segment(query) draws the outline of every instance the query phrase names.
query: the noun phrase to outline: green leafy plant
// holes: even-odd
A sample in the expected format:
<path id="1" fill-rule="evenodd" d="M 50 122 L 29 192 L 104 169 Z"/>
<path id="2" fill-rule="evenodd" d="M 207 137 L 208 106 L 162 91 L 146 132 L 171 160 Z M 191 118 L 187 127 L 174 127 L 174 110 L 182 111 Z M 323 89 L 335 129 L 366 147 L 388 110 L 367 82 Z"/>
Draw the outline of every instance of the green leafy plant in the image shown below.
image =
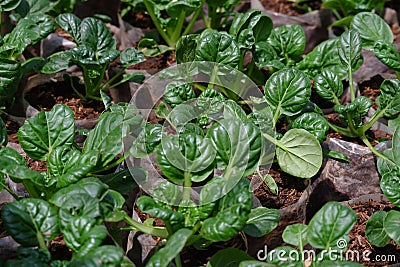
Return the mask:
<path id="1" fill-rule="evenodd" d="M 51 17 L 41 12 L 29 12 L 30 8 L 26 8 L 24 14 L 20 15 L 20 19 L 11 32 L 4 35 L 0 46 L 0 61 L 1 65 L 0 72 L 0 105 L 9 109 L 14 103 L 14 98 L 23 77 L 27 74 L 38 69 L 43 63 L 43 59 L 39 57 L 34 57 L 27 60 L 26 61 L 21 59 L 22 54 L 28 46 L 35 44 L 41 40 L 53 31 L 53 25 Z M 10 11 L 15 9 L 21 5 L 22 1 L 3 1 L 0 5 L 0 10 L 1 14 L 6 11 Z"/>
<path id="2" fill-rule="evenodd" d="M 116 48 L 116 43 L 111 33 L 103 22 L 98 19 L 89 17 L 82 20 L 72 14 L 61 14 L 56 19 L 57 24 L 71 35 L 71 36 L 78 46 L 70 50 L 59 52 L 52 55 L 48 58 L 46 63 L 41 70 L 42 73 L 55 73 L 66 69 L 72 64 L 78 65 L 82 70 L 85 89 L 85 93 L 81 94 L 77 89 L 73 89 L 80 97 L 85 98 L 99 99 L 100 93 L 127 81 L 133 81 L 140 82 L 144 79 L 144 75 L 140 73 L 132 74 L 125 74 L 120 81 L 113 83 L 116 79 L 122 75 L 127 67 L 136 64 L 145 60 L 144 55 L 139 51 L 133 48 L 128 48 L 120 53 Z M 122 69 L 114 76 L 107 81 L 102 83 L 110 63 L 119 57 Z M 72 83 L 72 88 L 75 88 Z"/>
<path id="3" fill-rule="evenodd" d="M 138 46 L 146 55 L 151 56 L 166 52 L 168 50 L 174 50 L 179 39 L 183 36 L 188 34 L 191 30 L 201 11 L 202 11 L 204 0 L 189 0 L 177 1 L 153 0 L 143 0 L 143 4 L 145 5 L 147 12 L 150 16 L 158 32 L 167 45 L 157 45 L 156 39 L 148 38 L 144 38 L 139 42 Z M 190 16 L 191 16 L 187 25 L 185 25 L 185 19 Z M 163 17 L 166 13 L 167 17 Z"/>
<path id="4" fill-rule="evenodd" d="M 360 0 L 362 1 L 348 0 L 343 1 L 337 0 L 322 0 L 322 4 L 323 8 L 331 9 L 337 20 L 330 26 L 339 26 L 345 28 L 349 28 L 351 22 L 354 16 L 362 12 L 382 12 L 385 4 L 389 0 Z"/>
<path id="5" fill-rule="evenodd" d="M 125 200 L 122 195 L 137 186 L 132 177 L 132 173 L 138 181 L 146 178 L 145 172 L 140 168 L 105 174 L 106 171 L 114 168 L 126 158 L 118 158 L 123 149 L 122 139 L 130 127 L 140 127 L 142 119 L 131 105 L 120 105 L 112 105 L 100 117 L 96 127 L 89 132 L 82 148 L 74 143 L 75 133 L 75 122 L 72 110 L 64 105 L 57 105 L 49 112 L 43 111 L 26 121 L 18 132 L 19 141 L 26 154 L 33 159 L 47 161 L 47 172 L 39 173 L 28 168 L 23 157 L 16 151 L 5 146 L 7 142 L 3 121 L 0 123 L 1 143 L 0 151 L 1 171 L 1 185 L 15 197 L 17 201 L 9 203 L 2 208 L 2 219 L 7 231 L 21 246 L 18 251 L 18 258 L 9 261 L 7 266 L 21 266 L 31 261 L 39 263 L 43 266 L 102 266 L 107 263 L 111 266 L 134 266 L 124 256 L 121 247 L 102 245 L 109 232 L 102 223 L 122 221 L 127 215 L 121 210 Z M 52 261 L 48 247 L 49 242 L 62 234 L 67 247 L 72 251 L 72 261 Z M 23 183 L 30 196 L 29 198 L 22 198 L 18 196 L 6 186 L 4 180 L 6 176 L 18 183 Z"/>
<path id="6" fill-rule="evenodd" d="M 297 249 L 290 246 L 284 246 L 278 247 L 264 255 L 260 254 L 258 256 L 266 262 L 262 262 L 251 260 L 242 260 L 238 266 L 243 267 L 258 266 L 262 267 L 279 266 L 310 266 L 306 261 L 311 262 L 311 266 L 362 266 L 357 263 L 344 260 L 344 254 L 347 249 L 348 234 L 354 225 L 357 219 L 355 212 L 348 207 L 336 202 L 328 202 L 314 215 L 308 225 L 302 224 L 295 224 L 287 226 L 282 235 L 284 242 L 297 248 Z M 315 249 L 305 251 L 304 247 L 308 244 Z"/>
<path id="7" fill-rule="evenodd" d="M 380 184 L 383 193 L 395 206 L 399 207 L 400 203 L 400 197 L 398 183 L 400 179 L 400 156 L 399 152 L 400 142 L 400 127 L 397 127 L 393 135 L 392 142 L 392 148 L 384 151 L 383 154 L 391 160 L 389 161 L 383 158 L 378 158 L 377 167 L 378 165 L 378 170 L 382 177 Z M 389 241 L 394 240 L 398 245 L 400 242 L 400 237 L 398 229 L 398 224 L 400 212 L 396 210 L 392 210 L 388 212 L 384 211 L 378 211 L 371 216 L 367 222 L 366 227 L 366 237 L 374 246 L 382 247 L 389 243 Z"/>

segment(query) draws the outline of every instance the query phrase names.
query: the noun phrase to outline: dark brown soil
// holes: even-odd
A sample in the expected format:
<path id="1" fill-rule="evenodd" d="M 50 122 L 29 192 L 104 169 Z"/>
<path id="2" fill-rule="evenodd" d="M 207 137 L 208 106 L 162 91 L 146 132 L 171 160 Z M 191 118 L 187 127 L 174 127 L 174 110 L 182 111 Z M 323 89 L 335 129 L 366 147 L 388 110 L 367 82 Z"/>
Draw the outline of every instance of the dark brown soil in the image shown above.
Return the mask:
<path id="1" fill-rule="evenodd" d="M 255 190 L 254 194 L 259 200 L 261 204 L 265 207 L 278 209 L 287 207 L 297 202 L 301 196 L 303 191 L 307 188 L 309 181 L 308 179 L 303 179 L 295 177 L 283 172 L 280 168 L 278 164 L 274 164 L 269 171 L 269 173 L 274 179 L 278 187 L 278 195 L 272 194 L 267 186 L 263 183 Z"/>
<path id="2" fill-rule="evenodd" d="M 71 89 L 69 83 L 65 82 L 57 82 L 43 85 L 32 89 L 26 96 L 26 98 L 32 106 L 39 110 L 43 110 L 48 111 L 56 104 L 64 104 L 73 110 L 76 120 L 83 119 L 92 119 L 97 118 L 104 109 L 104 105 L 101 101 L 91 100 L 84 100 L 80 98 Z"/>

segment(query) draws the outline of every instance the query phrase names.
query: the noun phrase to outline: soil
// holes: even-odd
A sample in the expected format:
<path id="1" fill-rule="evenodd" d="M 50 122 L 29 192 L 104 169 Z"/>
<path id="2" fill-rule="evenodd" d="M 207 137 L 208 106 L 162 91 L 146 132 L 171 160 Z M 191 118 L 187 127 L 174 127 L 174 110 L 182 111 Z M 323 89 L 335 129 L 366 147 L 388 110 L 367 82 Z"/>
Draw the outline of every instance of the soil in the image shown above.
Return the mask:
<path id="1" fill-rule="evenodd" d="M 53 106 L 57 104 L 64 104 L 73 110 L 75 119 L 77 120 L 86 119 L 94 119 L 99 117 L 100 113 L 104 111 L 104 107 L 103 102 L 89 99 L 85 100 L 81 99 L 77 94 L 72 91 L 69 82 L 57 82 L 42 85 L 32 89 L 25 97 L 30 104 L 35 108 L 41 111 L 41 110 L 50 111 Z"/>
<path id="2" fill-rule="evenodd" d="M 310 11 L 311 10 L 317 10 L 321 8 L 321 1 L 317 1 L 313 0 L 309 1 L 305 0 L 303 4 L 298 4 L 297 5 L 295 1 L 285 0 L 260 0 L 260 1 L 266 9 L 275 12 L 288 15 L 291 16 L 297 16 L 305 13 Z"/>

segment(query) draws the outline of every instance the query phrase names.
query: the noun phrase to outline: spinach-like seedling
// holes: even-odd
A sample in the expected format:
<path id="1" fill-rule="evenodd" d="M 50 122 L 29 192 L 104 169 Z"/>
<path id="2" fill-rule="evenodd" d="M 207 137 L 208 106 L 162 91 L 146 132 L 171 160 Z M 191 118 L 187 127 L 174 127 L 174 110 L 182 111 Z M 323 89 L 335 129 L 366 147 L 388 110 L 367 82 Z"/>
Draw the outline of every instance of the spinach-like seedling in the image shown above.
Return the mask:
<path id="1" fill-rule="evenodd" d="M 72 14 L 61 14 L 55 19 L 58 25 L 71 35 L 77 46 L 71 50 L 59 52 L 52 55 L 48 58 L 46 63 L 41 70 L 42 73 L 55 73 L 66 69 L 72 64 L 78 65 L 82 70 L 85 89 L 85 93 L 81 94 L 74 86 L 71 81 L 71 86 L 80 97 L 85 98 L 99 99 L 100 93 L 127 81 L 131 81 L 140 82 L 144 79 L 144 75 L 140 73 L 130 74 L 125 74 L 121 81 L 113 83 L 116 79 L 122 75 L 127 67 L 136 64 L 145 60 L 143 53 L 133 48 L 128 48 L 120 53 L 116 48 L 116 42 L 111 33 L 104 23 L 98 19 L 89 17 L 82 20 Z M 117 74 L 104 83 L 103 80 L 110 63 L 116 59 L 119 57 L 122 68 Z"/>
<path id="2" fill-rule="evenodd" d="M 25 61 L 20 61 L 20 57 L 27 47 L 37 43 L 53 31 L 53 23 L 51 17 L 47 15 L 43 12 L 29 13 L 29 8 L 25 8 L 25 13 L 21 15 L 17 23 L 11 32 L 2 37 L 2 41 L 0 45 L 0 105 L 10 109 L 14 102 L 14 96 L 24 76 L 25 75 L 40 68 L 43 64 L 43 58 L 35 57 Z M 10 11 L 15 9 L 21 5 L 21 1 L 3 1 L 0 5 L 0 15 L 5 11 Z"/>
<path id="3" fill-rule="evenodd" d="M 398 78 L 400 77 L 400 56 L 394 44 L 393 45 L 394 37 L 392 31 L 389 25 L 379 16 L 373 13 L 363 12 L 356 15 L 353 20 L 351 24 L 351 28 L 356 29 L 360 34 L 361 39 L 363 48 L 369 50 L 373 51 L 374 55 L 383 63 L 389 67 L 394 70 Z"/>
<path id="4" fill-rule="evenodd" d="M 336 26 L 348 29 L 354 16 L 362 12 L 369 12 L 373 13 L 378 12 L 382 12 L 384 8 L 385 4 L 388 0 L 376 0 L 372 1 L 368 0 L 359 0 L 361 1 L 353 0 L 347 0 L 343 1 L 339 0 L 322 0 L 322 7 L 332 10 L 332 11 L 335 16 L 337 20 L 329 26 L 332 27 L 336 27 Z"/>
<path id="5" fill-rule="evenodd" d="M 382 177 L 380 184 L 380 186 L 384 194 L 396 207 L 400 207 L 400 193 L 398 185 L 400 180 L 400 127 L 397 127 L 393 134 L 392 143 L 392 148 L 386 150 L 382 153 L 391 160 L 389 161 L 383 158 L 378 158 L 377 164 L 379 173 Z M 399 226 L 398 222 L 400 217 L 400 212 L 396 210 L 392 210 L 388 212 L 384 211 L 379 211 L 372 215 L 367 222 L 366 227 L 366 237 L 374 246 L 382 247 L 386 245 L 389 241 L 393 240 L 398 244 L 400 244 L 400 234 L 398 226 Z"/>
<path id="6" fill-rule="evenodd" d="M 284 246 L 278 247 L 270 251 L 265 251 L 261 250 L 258 254 L 259 260 L 263 260 L 263 262 L 248 260 L 242 260 L 239 266 L 241 267 L 260 266 L 264 267 L 277 266 L 291 266 L 309 266 L 306 262 L 312 262 L 312 266 L 320 267 L 327 266 L 352 266 L 356 267 L 363 266 L 355 262 L 346 261 L 342 253 L 345 253 L 349 239 L 348 235 L 357 220 L 357 216 L 353 210 L 337 202 L 328 202 L 314 215 L 308 225 L 302 224 L 295 224 L 287 226 L 282 235 L 283 241 L 289 245 L 297 247 L 297 249 L 290 246 Z M 304 250 L 307 243 L 315 250 Z"/>
<path id="7" fill-rule="evenodd" d="M 16 151 L 5 146 L 7 141 L 4 123 L 0 120 L 0 184 L 18 200 L 3 206 L 2 212 L 2 220 L 8 232 L 21 246 L 18 250 L 18 258 L 8 261 L 9 266 L 22 266 L 33 261 L 41 266 L 99 266 L 98 261 L 109 266 L 133 266 L 120 247 L 102 244 L 109 233 L 103 222 L 121 222 L 127 215 L 121 210 L 125 200 L 122 196 L 137 186 L 132 176 L 138 181 L 146 179 L 146 173 L 140 167 L 104 175 L 105 171 L 113 169 L 127 157 L 118 158 L 123 149 L 123 137 L 129 134 L 131 129 L 140 128 L 143 123 L 142 117 L 138 115 L 135 108 L 126 104 L 112 105 L 101 115 L 95 128 L 89 131 L 82 149 L 74 141 L 76 133 L 73 111 L 64 105 L 57 105 L 49 112 L 42 111 L 34 117 L 28 119 L 18 132 L 19 141 L 26 154 L 33 159 L 46 161 L 47 172 L 39 173 L 28 168 L 24 158 Z M 67 247 L 71 250 L 72 257 L 71 261 L 52 261 L 48 246 L 50 242 L 62 234 Z M 7 175 L 14 182 L 23 183 L 29 194 L 30 198 L 21 198 L 5 186 L 4 179 Z"/>
<path id="8" fill-rule="evenodd" d="M 143 38 L 138 45 L 141 50 L 148 56 L 154 56 L 158 54 L 163 53 L 168 50 L 174 50 L 179 39 L 183 36 L 188 34 L 191 30 L 201 11 L 202 11 L 204 0 L 187 0 L 177 1 L 155 0 L 143 0 L 144 5 L 154 24 L 158 32 L 166 43 L 168 46 L 158 45 L 157 44 L 156 40 L 149 38 Z M 185 26 L 185 19 L 189 17 L 191 15 L 189 23 Z"/>

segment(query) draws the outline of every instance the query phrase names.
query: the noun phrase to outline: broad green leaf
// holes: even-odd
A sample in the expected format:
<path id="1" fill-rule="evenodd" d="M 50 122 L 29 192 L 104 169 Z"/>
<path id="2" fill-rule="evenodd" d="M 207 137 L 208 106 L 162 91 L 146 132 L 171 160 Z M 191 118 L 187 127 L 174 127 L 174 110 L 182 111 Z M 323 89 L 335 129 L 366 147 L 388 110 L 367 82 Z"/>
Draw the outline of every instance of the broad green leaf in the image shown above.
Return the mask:
<path id="1" fill-rule="evenodd" d="M 235 168 L 238 174 L 241 173 L 241 176 L 247 176 L 254 172 L 260 160 L 262 145 L 262 137 L 259 128 L 249 121 L 244 122 L 236 118 L 229 119 L 224 119 L 220 121 L 211 128 L 208 131 L 207 135 L 211 140 L 214 147 L 217 153 L 217 163 L 219 167 Z"/>
<path id="2" fill-rule="evenodd" d="M 21 68 L 21 64 L 17 61 L 1 57 L 0 58 L 0 106 L 10 107 L 12 104 L 14 99 L 14 95 L 19 85 L 19 83 L 22 77 Z"/>
<path id="3" fill-rule="evenodd" d="M 26 120 L 24 124 L 17 133 L 20 144 L 29 157 L 39 160 L 44 160 L 49 153 L 57 147 L 62 146 L 71 146 L 74 139 L 75 127 L 74 113 L 67 106 L 58 104 L 54 106 L 50 112 L 41 111 L 41 112 L 33 117 Z"/>
<path id="4" fill-rule="evenodd" d="M 21 1 L 22 0 L 4 0 L 0 2 L 0 7 L 2 11 L 10 11 L 14 9 L 19 5 L 20 5 Z"/>
<path id="5" fill-rule="evenodd" d="M 226 248 L 221 250 L 220 250 L 211 257 L 207 263 L 206 267 L 238 267 L 241 262 L 244 261 L 253 260 L 253 258 L 245 252 L 242 250 L 235 248 Z"/>
<path id="6" fill-rule="evenodd" d="M 146 125 L 134 141 L 132 145 L 131 151 L 133 156 L 137 158 L 141 158 L 151 154 L 156 150 L 160 143 L 163 135 L 162 131 L 163 127 L 159 124 L 146 124 Z"/>
<path id="7" fill-rule="evenodd" d="M 356 2 L 351 0 L 322 0 L 322 6 L 328 9 L 340 11 L 347 16 L 347 14 L 353 10 L 354 10 Z"/>
<path id="8" fill-rule="evenodd" d="M 6 57 L 15 59 L 24 52 L 25 49 L 30 45 L 35 44 L 44 38 L 53 31 L 53 23 L 51 17 L 47 15 L 43 14 L 35 14 L 21 19 L 11 33 L 7 34 L 4 38 L 4 42 L 2 46 L 0 46 L 0 53 Z"/>
<path id="9" fill-rule="evenodd" d="M 339 38 L 330 38 L 316 46 L 313 50 L 304 56 L 302 61 L 299 62 L 296 67 L 297 69 L 301 70 L 311 77 L 315 77 L 316 75 L 321 74 L 323 70 L 328 69 L 335 73 L 339 78 L 341 80 L 347 77 L 347 69 L 342 66 L 339 56 L 338 47 Z"/>
<path id="10" fill-rule="evenodd" d="M 97 151 L 91 151 L 87 153 L 82 153 L 77 150 L 71 150 L 71 148 L 65 146 L 61 146 L 54 149 L 49 155 L 47 160 L 49 176 L 57 181 L 57 187 L 59 188 L 68 186 L 68 185 L 76 182 L 87 175 L 96 166 L 97 160 L 99 156 Z"/>
<path id="11" fill-rule="evenodd" d="M 108 190 L 108 186 L 100 181 L 98 178 L 86 178 L 81 180 L 74 184 L 70 185 L 67 187 L 59 190 L 54 194 L 50 200 L 51 203 L 58 207 L 62 207 L 65 202 L 70 199 L 74 199 L 76 195 L 85 194 L 83 195 L 88 195 L 92 198 L 98 198 L 104 194 Z"/>
<path id="12" fill-rule="evenodd" d="M 297 223 L 295 224 L 289 225 L 287 226 L 282 234 L 282 237 L 284 242 L 300 248 L 304 248 L 304 247 L 307 243 L 307 225 Z"/>
<path id="13" fill-rule="evenodd" d="M 390 68 L 396 71 L 400 71 L 400 56 L 398 51 L 395 45 L 391 43 L 388 43 L 384 41 L 378 40 L 374 45 L 373 51 L 375 56 L 383 63 Z"/>
<path id="14" fill-rule="evenodd" d="M 168 3 L 165 7 L 166 11 L 170 17 L 174 18 L 178 18 L 184 11 L 186 17 L 187 16 L 188 16 L 201 6 L 202 1 L 196 0 L 187 1 L 177 0 L 179 1 L 174 1 L 168 2 Z"/>
<path id="15" fill-rule="evenodd" d="M 329 130 L 329 125 L 326 119 L 321 115 L 316 113 L 308 112 L 309 113 L 304 113 L 295 119 L 292 124 L 292 128 L 295 129 L 304 129 L 315 136 L 318 140 L 321 143 L 325 141 L 327 136 L 326 136 Z"/>
<path id="16" fill-rule="evenodd" d="M 348 234 L 354 225 L 357 219 L 357 217 L 354 211 L 348 207 L 347 207 L 336 202 L 328 202 L 314 215 L 310 222 L 308 226 L 307 233 L 307 238 L 311 246 L 315 248 L 323 249 L 336 248 L 338 241 Z"/>
<path id="17" fill-rule="evenodd" d="M 81 38 L 81 30 L 80 32 L 81 25 L 81 21 L 78 17 L 73 14 L 69 13 L 65 13 L 60 15 L 55 19 L 58 25 L 62 28 L 68 33 L 70 34 L 74 41 L 78 44 L 80 44 Z"/>
<path id="18" fill-rule="evenodd" d="M 254 45 L 253 56 L 257 66 L 261 68 L 264 67 L 272 67 L 279 70 L 284 68 L 285 64 L 280 61 L 280 58 L 274 48 L 267 42 L 259 42 Z"/>
<path id="19" fill-rule="evenodd" d="M 164 175 L 173 182 L 183 182 L 186 176 L 190 177 L 193 182 L 200 182 L 207 178 L 214 170 L 216 152 L 209 138 L 204 138 L 201 136 L 189 133 L 187 134 L 182 134 L 179 136 L 170 136 L 162 138 L 160 147 L 157 152 L 157 160 Z"/>
<path id="20" fill-rule="evenodd" d="M 204 221 L 201 229 L 201 233 L 204 238 L 213 242 L 226 241 L 237 235 L 239 231 L 242 231 L 245 226 L 250 214 L 252 199 L 252 194 L 249 188 L 249 181 L 243 177 L 232 189 L 219 201 L 218 207 L 218 211 L 214 217 L 209 218 Z"/>
<path id="21" fill-rule="evenodd" d="M 40 72 L 46 74 L 56 73 L 61 71 L 67 69 L 71 63 L 71 54 L 67 51 L 63 51 L 61 52 L 55 53 L 50 56 L 45 60 L 47 60 L 43 67 L 41 68 Z"/>
<path id="22" fill-rule="evenodd" d="M 387 215 L 387 212 L 383 211 L 377 211 L 369 218 L 366 224 L 365 235 L 368 240 L 371 244 L 375 246 L 382 247 L 386 245 L 386 244 L 390 242 L 391 238 L 388 236 L 384 227 L 384 222 Z"/>
<path id="23" fill-rule="evenodd" d="M 99 267 L 103 266 L 112 267 L 122 267 L 126 265 L 122 265 L 124 260 L 124 254 L 123 250 L 119 247 L 110 245 L 103 245 L 92 250 L 82 257 L 74 258 L 68 266 L 69 267 L 79 267 L 83 266 L 88 267 Z"/>
<path id="24" fill-rule="evenodd" d="M 261 10 L 252 9 L 247 12 L 243 13 L 236 13 L 231 25 L 229 32 L 232 36 L 238 36 L 240 32 L 246 29 L 247 28 L 249 28 L 249 24 L 252 18 L 256 16 L 261 14 Z M 215 1 L 213 1 L 213 4 L 215 4 Z M 210 1 L 209 1 L 207 2 L 212 2 Z"/>
<path id="25" fill-rule="evenodd" d="M 126 194 L 138 186 L 138 183 L 143 183 L 146 181 L 147 175 L 146 171 L 140 167 L 131 167 L 118 172 L 106 175 L 100 176 L 99 179 L 111 189 L 116 191 L 122 194 Z"/>
<path id="26" fill-rule="evenodd" d="M 385 173 L 382 177 L 380 184 L 380 186 L 385 196 L 395 205 L 399 207 L 400 207 L 400 189 L 398 185 L 400 182 L 400 170 L 399 170 L 394 169 L 389 172 Z"/>
<path id="27" fill-rule="evenodd" d="M 177 43 L 176 48 L 176 60 L 178 64 L 180 64 L 194 61 L 196 52 L 197 44 L 197 40 L 200 36 L 193 34 L 189 34 L 191 35 L 186 35 L 181 37 Z"/>
<path id="28" fill-rule="evenodd" d="M 270 209 L 263 207 L 258 207 L 251 210 L 250 216 L 246 223 L 246 225 L 244 228 L 244 232 L 249 235 L 255 237 L 260 237 L 265 235 L 269 233 L 278 226 L 280 218 L 280 214 L 278 210 L 274 209 Z"/>
<path id="29" fill-rule="evenodd" d="M 166 208 L 156 203 L 153 198 L 146 196 L 142 196 L 137 199 L 136 204 L 139 210 L 140 210 L 145 213 L 169 223 L 177 223 L 183 221 L 184 218 L 182 214 Z"/>
<path id="30" fill-rule="evenodd" d="M 383 176 L 387 173 L 397 170 L 400 171 L 399 167 L 400 165 L 400 150 L 398 149 L 400 146 L 400 127 L 396 127 L 392 136 L 392 148 L 387 150 L 383 151 L 383 154 L 388 157 L 391 161 L 389 161 L 383 158 L 379 157 L 378 156 L 377 162 L 377 166 L 379 173 Z"/>
<path id="31" fill-rule="evenodd" d="M 158 204 L 163 205 L 174 206 L 178 206 L 181 200 L 181 194 L 180 187 L 175 184 L 171 183 L 167 181 L 164 181 L 157 185 L 157 187 L 153 190 L 152 195 L 153 200 Z"/>
<path id="32" fill-rule="evenodd" d="M 305 35 L 304 31 L 300 25 L 296 24 L 289 25 L 285 25 L 274 28 L 271 33 L 268 39 L 268 43 L 273 47 L 281 61 L 284 65 L 288 66 L 292 66 L 295 62 L 299 61 L 300 57 L 304 50 L 306 41 Z"/>
<path id="33" fill-rule="evenodd" d="M 255 40 L 253 30 L 251 29 L 244 29 L 246 30 L 241 31 L 238 37 L 237 38 L 237 42 L 239 46 L 240 49 L 250 50 L 253 46 L 255 44 Z"/>
<path id="34" fill-rule="evenodd" d="M 137 64 L 141 62 L 145 61 L 145 59 L 144 54 L 140 51 L 139 51 L 132 47 L 130 47 L 121 52 L 120 59 L 120 61 L 123 67 L 126 67 Z"/>
<path id="35" fill-rule="evenodd" d="M 362 49 L 361 41 L 359 33 L 356 30 L 352 29 L 344 32 L 340 37 L 338 44 L 339 57 L 341 61 L 345 68 L 351 69 L 352 73 L 356 70 L 357 66 L 361 66 L 360 60 L 362 61 L 361 53 Z"/>
<path id="36" fill-rule="evenodd" d="M 145 75 L 141 72 L 136 72 L 132 73 L 129 73 L 123 74 L 123 77 L 121 81 L 119 82 L 125 82 L 142 83 L 144 81 L 145 77 Z"/>
<path id="37" fill-rule="evenodd" d="M 199 36 L 200 40 L 196 52 L 195 61 L 203 61 L 214 62 L 231 67 L 235 67 L 238 65 L 240 57 L 240 50 L 238 45 L 231 36 L 225 33 L 213 31 L 206 31 Z"/>
<path id="38" fill-rule="evenodd" d="M 168 104 L 173 108 L 178 105 L 183 103 L 194 98 L 195 98 L 195 93 L 190 84 L 178 81 L 173 81 L 169 83 L 168 83 L 165 89 L 164 94 L 164 101 Z"/>
<path id="39" fill-rule="evenodd" d="M 400 243 L 400 212 L 396 210 L 392 210 L 388 212 L 383 224 L 385 230 L 388 236 L 392 239 L 399 245 Z"/>
<path id="40" fill-rule="evenodd" d="M 5 148 L 0 149 L 0 165 L 1 167 L 0 172 L 4 174 L 8 174 L 13 181 L 17 183 L 23 183 L 27 186 L 31 185 L 34 187 L 40 188 L 40 190 L 46 191 L 46 188 L 50 187 L 55 181 L 49 181 L 46 177 L 41 174 L 37 172 L 32 170 L 26 166 L 25 159 L 16 151 L 10 148 Z M 34 197 L 41 197 L 35 194 L 39 192 L 33 192 L 28 188 L 30 194 Z"/>
<path id="41" fill-rule="evenodd" d="M 112 35 L 110 31 L 102 21 L 98 19 L 90 17 L 86 17 L 88 18 L 83 19 L 80 26 L 81 40 L 81 44 L 92 49 L 94 52 L 99 53 L 111 49 L 115 49 L 116 45 L 116 42 Z"/>
<path id="42" fill-rule="evenodd" d="M 74 252 L 77 257 L 82 257 L 86 255 L 89 251 L 95 249 L 100 246 L 103 241 L 107 236 L 107 228 L 103 225 L 97 225 L 96 219 L 92 217 L 88 214 L 67 221 L 63 228 L 64 240 L 68 248 L 69 248 Z"/>
<path id="43" fill-rule="evenodd" d="M 183 214 L 184 218 L 184 221 L 183 225 L 188 228 L 193 227 L 200 221 L 200 213 L 199 208 L 196 204 L 196 203 L 190 200 L 182 200 L 179 206 L 178 211 L 179 213 Z"/>
<path id="44" fill-rule="evenodd" d="M 322 149 L 317 139 L 310 133 L 303 129 L 292 129 L 285 133 L 284 137 L 280 139 L 277 145 L 276 152 L 279 165 L 284 171 L 294 176 L 302 178 L 310 178 L 318 172 L 322 164 Z"/>
<path id="45" fill-rule="evenodd" d="M 324 69 L 321 73 L 322 74 L 317 75 L 314 80 L 314 86 L 317 93 L 317 94 L 325 100 L 328 100 L 338 104 L 341 102 L 339 100 L 343 93 L 343 84 L 338 75 L 332 71 L 328 69 Z"/>
<path id="46" fill-rule="evenodd" d="M 5 124 L 3 120 L 0 117 L 0 147 L 2 146 L 6 146 L 8 142 L 8 138 L 7 129 Z"/>
<path id="47" fill-rule="evenodd" d="M 193 106 L 191 105 L 185 104 L 181 104 L 172 109 L 172 111 L 168 114 L 169 118 L 169 119 L 173 126 L 178 127 L 176 128 L 181 127 L 185 125 L 194 119 L 195 119 L 198 113 L 196 113 Z"/>
<path id="48" fill-rule="evenodd" d="M 273 27 L 273 23 L 271 19 L 268 15 L 264 14 L 257 14 L 251 18 L 247 27 L 249 29 L 251 29 L 254 37 L 255 42 L 266 41 L 267 39 L 270 35 Z"/>
<path id="49" fill-rule="evenodd" d="M 123 138 L 127 136 L 128 133 L 124 132 L 124 129 L 131 127 L 136 127 L 140 125 L 142 121 L 141 117 L 137 115 L 128 107 L 127 109 L 119 111 L 103 113 L 100 117 L 98 122 L 93 130 L 90 131 L 84 143 L 82 153 L 88 153 L 91 151 L 98 151 L 100 155 L 97 165 L 99 167 L 107 166 L 117 155 L 123 151 Z"/>
<path id="50" fill-rule="evenodd" d="M 60 261 L 52 261 L 51 254 L 47 250 L 40 248 L 39 249 L 31 247 L 25 247 L 21 246 L 17 248 L 17 253 L 16 258 L 14 257 L 6 261 L 5 265 L 0 266 L 11 267 L 17 266 L 20 267 L 33 267 L 31 266 L 40 267 L 66 267 L 66 264 L 63 265 Z"/>
<path id="51" fill-rule="evenodd" d="M 274 115 L 275 122 L 281 114 L 292 116 L 299 113 L 307 103 L 311 95 L 311 83 L 308 77 L 300 71 L 295 69 L 286 69 L 273 73 L 266 83 L 264 92 L 267 103 L 272 107 Z"/>
<path id="52" fill-rule="evenodd" d="M 21 68 L 22 68 L 21 70 L 23 74 L 27 74 L 33 72 L 39 72 L 45 63 L 45 59 L 41 57 L 33 57 L 29 59 L 23 62 L 22 61 Z"/>
<path id="53" fill-rule="evenodd" d="M 183 228 L 174 233 L 168 240 L 165 246 L 154 254 L 146 264 L 147 267 L 167 267 L 172 260 L 181 252 L 184 247 L 186 243 L 192 235 L 192 231 L 188 229 Z"/>
<path id="54" fill-rule="evenodd" d="M 100 203 L 98 198 L 90 196 L 88 193 L 78 193 L 73 195 L 73 198 L 69 198 L 65 200 L 59 210 L 59 215 L 61 228 L 64 229 L 71 223 L 77 219 L 85 217 L 90 218 L 96 221 L 101 219 L 102 211 L 100 207 Z"/>
<path id="55" fill-rule="evenodd" d="M 380 94 L 378 97 L 376 101 L 379 108 L 385 110 L 385 111 L 384 115 L 388 117 L 394 118 L 398 116 L 400 113 L 400 81 L 396 79 L 385 79 L 381 85 L 380 88 Z"/>
<path id="56" fill-rule="evenodd" d="M 393 34 L 389 25 L 378 15 L 372 12 L 360 12 L 354 16 L 353 20 L 351 23 L 351 28 L 356 30 L 359 32 L 363 45 L 364 49 L 372 50 L 376 41 L 381 40 L 388 43 L 392 43 L 394 39 Z"/>
<path id="57" fill-rule="evenodd" d="M 239 104 L 232 100 L 228 100 L 224 102 L 224 104 L 223 117 L 226 119 L 231 119 L 229 118 L 238 119 L 244 122 L 247 120 L 247 116 L 243 109 L 241 108 Z"/>
<path id="58" fill-rule="evenodd" d="M 44 245 L 40 242 L 50 241 L 59 234 L 59 225 L 56 211 L 44 200 L 31 198 L 27 198 L 19 201 L 6 204 L 2 209 L 2 219 L 8 233 L 19 243 L 24 246 L 32 246 Z"/>

